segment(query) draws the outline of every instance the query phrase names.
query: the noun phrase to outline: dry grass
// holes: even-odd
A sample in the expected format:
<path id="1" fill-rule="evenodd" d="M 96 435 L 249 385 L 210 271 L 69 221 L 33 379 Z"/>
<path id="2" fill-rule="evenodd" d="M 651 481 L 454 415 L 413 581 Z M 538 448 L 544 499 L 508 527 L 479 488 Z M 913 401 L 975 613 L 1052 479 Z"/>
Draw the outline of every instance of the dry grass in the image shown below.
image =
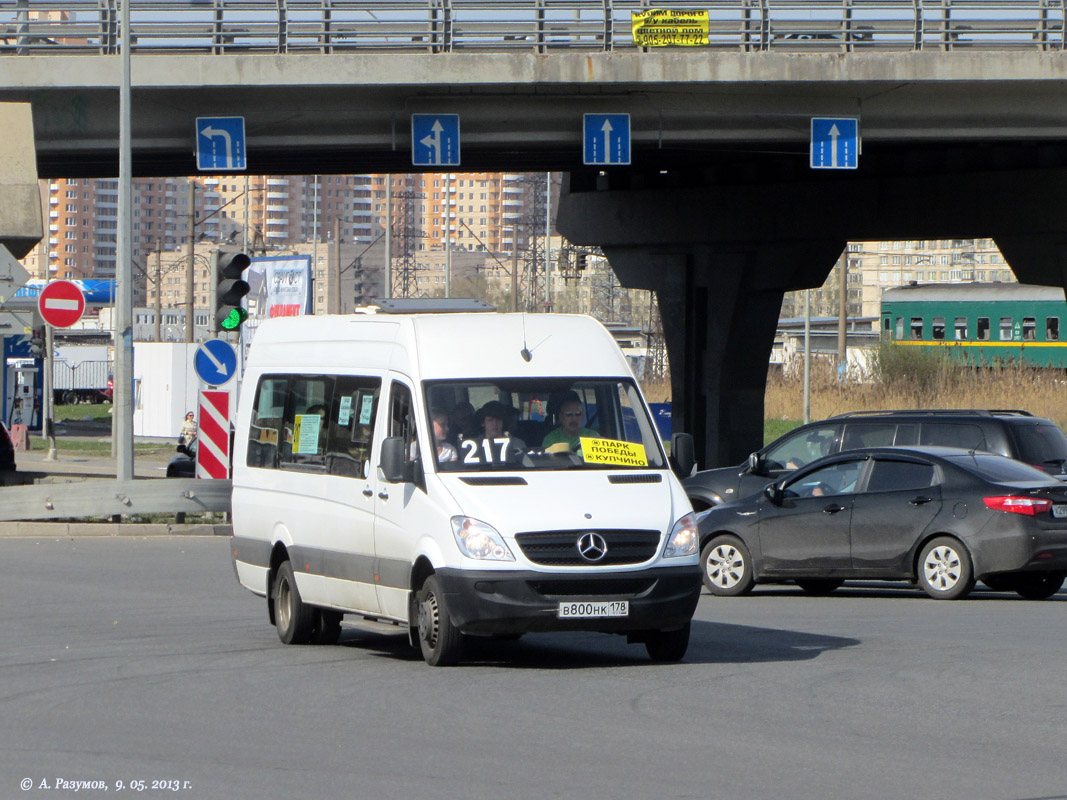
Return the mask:
<path id="1" fill-rule="evenodd" d="M 1021 409 L 1052 420 L 1067 430 L 1067 375 L 1061 370 L 1038 370 L 1014 366 L 979 369 L 961 368 L 943 364 L 921 376 L 900 373 L 864 383 L 838 383 L 831 362 L 818 359 L 813 363 L 810 391 L 811 419 L 819 419 L 844 412 L 865 410 L 954 408 L 967 409 Z M 788 376 L 772 373 L 768 377 L 765 399 L 765 415 L 767 419 L 803 419 L 803 381 L 800 375 Z"/>

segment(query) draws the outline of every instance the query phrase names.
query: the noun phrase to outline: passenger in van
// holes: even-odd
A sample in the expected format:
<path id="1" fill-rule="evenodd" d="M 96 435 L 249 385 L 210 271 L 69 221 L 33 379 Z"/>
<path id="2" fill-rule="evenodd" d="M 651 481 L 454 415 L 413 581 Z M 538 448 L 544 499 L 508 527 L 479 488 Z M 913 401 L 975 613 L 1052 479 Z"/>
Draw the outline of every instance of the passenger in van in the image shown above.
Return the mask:
<path id="1" fill-rule="evenodd" d="M 480 431 L 475 419 L 475 410 L 473 405 L 466 401 L 460 401 L 454 406 L 449 414 L 449 427 L 451 434 L 450 441 L 456 444 L 463 439 L 470 438 L 480 435 Z"/>
<path id="2" fill-rule="evenodd" d="M 526 451 L 526 444 L 521 440 L 512 436 L 505 428 L 508 419 L 514 417 L 514 410 L 496 400 L 485 403 L 475 416 L 482 429 L 482 435 L 472 439 L 464 440 L 462 460 L 466 463 L 502 462 L 519 460 Z"/>
<path id="3" fill-rule="evenodd" d="M 562 449 L 554 446 L 565 444 L 570 451 L 575 452 L 580 448 L 580 438 L 585 437 L 600 437 L 599 433 L 582 425 L 584 414 L 582 403 L 576 392 L 571 391 L 562 399 L 559 412 L 559 427 L 546 435 L 542 443 L 543 448 L 547 451 L 557 452 Z"/>
<path id="4" fill-rule="evenodd" d="M 449 428 L 449 414 L 443 409 L 438 408 L 431 410 L 432 427 L 438 462 L 457 461 L 457 450 L 448 440 Z"/>

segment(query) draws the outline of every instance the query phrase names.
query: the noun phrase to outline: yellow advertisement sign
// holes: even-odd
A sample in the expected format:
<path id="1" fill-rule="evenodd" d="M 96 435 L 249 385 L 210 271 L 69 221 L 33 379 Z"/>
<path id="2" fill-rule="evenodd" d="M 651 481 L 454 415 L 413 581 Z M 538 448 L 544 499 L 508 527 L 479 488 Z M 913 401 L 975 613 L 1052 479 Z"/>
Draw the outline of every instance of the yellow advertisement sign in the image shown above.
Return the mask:
<path id="1" fill-rule="evenodd" d="M 581 437 L 580 444 L 583 458 L 587 462 L 636 467 L 648 467 L 646 451 L 643 445 L 624 441 L 587 437 Z"/>
<path id="2" fill-rule="evenodd" d="M 632 34 L 635 44 L 644 47 L 679 45 L 684 46 L 703 46 L 708 44 L 709 26 L 709 12 L 705 10 L 685 10 L 652 9 L 645 11 L 631 13 Z"/>

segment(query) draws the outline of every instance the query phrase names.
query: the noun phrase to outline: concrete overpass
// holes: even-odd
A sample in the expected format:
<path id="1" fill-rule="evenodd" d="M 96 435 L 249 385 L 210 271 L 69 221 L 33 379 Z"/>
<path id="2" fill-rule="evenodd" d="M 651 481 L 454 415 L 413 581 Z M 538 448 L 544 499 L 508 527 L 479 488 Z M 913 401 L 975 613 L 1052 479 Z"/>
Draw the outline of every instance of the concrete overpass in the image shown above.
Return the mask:
<path id="1" fill-rule="evenodd" d="M 793 40 L 761 34 L 767 46 L 670 49 L 583 48 L 503 47 L 501 52 L 420 47 L 420 52 L 289 52 L 226 53 L 154 52 L 133 57 L 133 158 L 135 175 L 193 175 L 194 117 L 243 115 L 248 133 L 249 171 L 264 174 L 410 172 L 410 113 L 459 113 L 462 121 L 462 170 L 560 170 L 570 174 L 559 212 L 558 228 L 574 243 L 601 245 L 624 284 L 657 290 L 674 374 L 676 417 L 695 435 L 702 465 L 736 463 L 760 443 L 766 365 L 783 292 L 820 285 L 848 240 L 994 237 L 1021 281 L 1067 286 L 1067 137 L 1067 65 L 1060 35 L 1054 42 L 1031 31 L 998 46 L 965 48 L 948 35 L 927 46 L 921 24 L 911 49 L 864 47 L 880 37 L 856 38 L 850 28 L 823 20 L 816 38 Z M 52 56 L 28 47 L 1 60 L 0 99 L 31 101 L 41 177 L 114 176 L 117 172 L 118 58 L 78 51 Z M 581 116 L 589 112 L 629 112 L 633 128 L 632 166 L 592 171 L 581 164 Z M 810 171 L 808 138 L 812 116 L 857 116 L 864 143 L 858 171 Z M 887 0 L 882 6 L 923 6 Z"/>

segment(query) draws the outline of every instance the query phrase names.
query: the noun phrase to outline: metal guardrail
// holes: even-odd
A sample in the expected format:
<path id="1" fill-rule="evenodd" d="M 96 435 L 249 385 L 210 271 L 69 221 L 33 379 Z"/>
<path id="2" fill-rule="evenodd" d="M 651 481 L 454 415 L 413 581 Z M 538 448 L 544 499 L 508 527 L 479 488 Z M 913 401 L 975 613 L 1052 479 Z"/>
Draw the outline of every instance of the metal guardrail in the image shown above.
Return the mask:
<path id="1" fill-rule="evenodd" d="M 0 506 L 0 521 L 36 520 L 102 517 L 156 513 L 176 513 L 229 512 L 232 487 L 230 480 L 198 480 L 193 478 L 167 479 L 145 479 L 125 481 L 91 480 L 3 487 L 3 502 Z"/>
<path id="2" fill-rule="evenodd" d="M 640 50 L 631 33 L 631 13 L 653 9 L 708 11 L 709 29 L 707 45 L 686 51 L 803 52 L 998 50 L 1064 50 L 1065 0 L 267 0 L 129 0 L 133 54 L 370 53 L 535 52 Z M 119 0 L 0 0 L 0 55 L 113 54 L 119 43 Z"/>

